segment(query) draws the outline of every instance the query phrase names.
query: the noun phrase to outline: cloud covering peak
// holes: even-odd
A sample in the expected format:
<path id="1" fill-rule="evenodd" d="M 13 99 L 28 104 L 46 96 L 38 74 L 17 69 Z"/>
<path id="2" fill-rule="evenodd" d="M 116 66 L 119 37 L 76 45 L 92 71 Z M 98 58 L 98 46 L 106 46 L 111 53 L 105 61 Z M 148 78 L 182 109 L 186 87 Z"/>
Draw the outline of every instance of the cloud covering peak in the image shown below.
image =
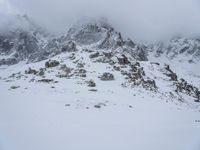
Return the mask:
<path id="1" fill-rule="evenodd" d="M 107 17 L 110 23 L 116 28 L 121 31 L 125 36 L 130 37 L 137 40 L 148 41 L 157 40 L 169 36 L 176 34 L 186 34 L 184 35 L 200 34 L 200 2 L 196 0 L 129 0 L 62 0 L 0 0 L 0 14 L 7 12 L 10 14 L 20 13 L 27 14 L 31 17 L 37 22 L 51 30 L 53 32 L 59 33 L 63 33 L 74 22 L 80 18 L 85 17 L 90 18 L 98 18 L 102 16 Z"/>

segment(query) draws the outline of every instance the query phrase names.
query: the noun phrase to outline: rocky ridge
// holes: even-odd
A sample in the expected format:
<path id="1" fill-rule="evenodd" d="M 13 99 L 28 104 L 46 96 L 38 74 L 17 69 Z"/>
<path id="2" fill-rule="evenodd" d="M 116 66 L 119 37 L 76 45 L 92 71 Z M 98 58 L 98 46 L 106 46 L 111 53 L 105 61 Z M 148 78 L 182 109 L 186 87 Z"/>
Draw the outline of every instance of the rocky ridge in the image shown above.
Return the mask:
<path id="1" fill-rule="evenodd" d="M 160 62 L 153 62 L 148 59 L 148 50 L 153 51 L 155 47 L 148 47 L 134 43 L 131 39 L 126 40 L 122 37 L 121 33 L 116 31 L 112 26 L 106 23 L 99 22 L 87 23 L 73 26 L 68 32 L 59 38 L 47 39 L 45 37 L 41 32 L 29 32 L 21 30 L 16 30 L 5 36 L 0 36 L 0 52 L 1 54 L 0 65 L 12 65 L 22 61 L 30 64 L 25 69 L 21 69 L 18 73 L 15 72 L 7 77 L 5 76 L 0 78 L 3 81 L 13 83 L 22 80 L 29 83 L 38 84 L 51 84 L 54 89 L 55 85 L 72 79 L 78 84 L 85 85 L 90 88 L 89 91 L 98 92 L 98 86 L 104 82 L 108 82 L 112 84 L 116 83 L 121 88 L 129 88 L 153 94 L 158 96 L 162 99 L 174 101 L 180 101 L 196 105 L 196 104 L 200 99 L 200 92 L 199 88 L 180 76 L 168 65 Z M 157 57 L 165 52 L 170 59 L 174 59 L 177 53 L 194 54 L 191 56 L 198 56 L 198 46 L 193 51 L 189 48 L 185 48 L 189 42 L 181 41 L 184 43 L 181 50 L 176 47 L 168 48 L 168 51 L 156 49 Z M 12 85 L 10 89 L 18 89 L 22 86 Z M 173 45 L 182 45 L 174 41 L 177 44 L 170 43 Z M 38 65 L 34 66 L 33 62 L 37 62 Z"/>

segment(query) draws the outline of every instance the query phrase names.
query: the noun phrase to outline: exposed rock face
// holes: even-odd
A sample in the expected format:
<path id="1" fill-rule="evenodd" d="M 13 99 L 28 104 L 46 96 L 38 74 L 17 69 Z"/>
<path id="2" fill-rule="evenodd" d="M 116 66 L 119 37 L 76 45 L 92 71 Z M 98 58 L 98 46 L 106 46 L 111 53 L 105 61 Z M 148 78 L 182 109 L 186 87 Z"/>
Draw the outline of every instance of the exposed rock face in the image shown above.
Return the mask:
<path id="1" fill-rule="evenodd" d="M 0 36 L 0 46 L 1 52 L 5 54 L 12 53 L 13 51 L 17 53 L 17 54 L 26 58 L 27 58 L 28 55 L 33 53 L 39 50 L 38 42 L 37 39 L 36 35 L 32 34 L 32 33 L 21 30 L 18 30 L 14 32 L 7 33 L 7 35 L 4 35 Z"/>
<path id="2" fill-rule="evenodd" d="M 94 53 L 89 56 L 91 59 L 94 58 L 98 57 L 99 56 L 99 52 L 95 52 L 97 53 Z"/>
<path id="3" fill-rule="evenodd" d="M 40 76 L 44 76 L 46 69 L 47 68 L 40 68 L 38 72 L 39 77 Z"/>
<path id="4" fill-rule="evenodd" d="M 86 82 L 88 85 L 88 87 L 96 87 L 96 83 L 92 80 Z"/>
<path id="5" fill-rule="evenodd" d="M 30 55 L 28 54 L 34 53 L 38 51 L 39 51 L 39 47 L 37 39 L 34 35 L 30 35 L 30 34 L 25 32 L 21 32 L 19 35 L 20 43 L 20 45 L 19 45 L 17 50 L 20 54 L 24 54 L 25 59 L 26 58 Z"/>
<path id="6" fill-rule="evenodd" d="M 73 41 L 69 41 L 67 44 L 62 47 L 61 51 L 64 52 L 73 52 L 77 51 L 76 45 Z"/>
<path id="7" fill-rule="evenodd" d="M 12 90 L 20 88 L 20 86 L 11 86 L 10 89 L 14 89 Z"/>
<path id="8" fill-rule="evenodd" d="M 148 60 L 147 57 L 147 50 L 145 50 L 145 46 L 141 46 L 134 43 L 129 39 L 127 41 L 123 39 L 123 38 L 120 32 L 115 31 L 113 27 L 107 23 L 97 22 L 93 22 L 95 23 L 88 23 L 81 25 L 76 25 L 71 28 L 68 32 L 66 37 L 64 38 L 66 39 L 74 41 L 78 44 L 81 45 L 93 45 L 93 48 L 98 49 L 106 50 L 110 50 L 128 54 L 135 58 L 137 60 L 144 61 Z"/>
<path id="9" fill-rule="evenodd" d="M 25 71 L 25 74 L 31 74 L 35 75 L 39 72 L 34 69 L 28 68 L 29 69 Z"/>
<path id="10" fill-rule="evenodd" d="M 38 80 L 38 82 L 45 83 L 54 83 L 56 82 L 52 79 L 40 79 L 42 80 Z"/>
<path id="11" fill-rule="evenodd" d="M 67 36 L 67 39 L 75 41 L 79 44 L 82 45 L 89 45 L 97 42 L 100 41 L 103 36 L 104 33 L 102 32 L 102 28 L 101 28 L 95 23 L 89 23 L 82 25 L 78 25 L 78 24 L 69 29 Z"/>
<path id="12" fill-rule="evenodd" d="M 122 55 L 122 58 L 117 58 L 119 62 L 121 65 L 125 65 L 130 63 L 128 59 L 125 55 Z"/>
<path id="13" fill-rule="evenodd" d="M 54 60 L 50 60 L 46 62 L 45 65 L 46 68 L 50 68 L 58 66 L 60 64 L 59 61 Z"/>
<path id="14" fill-rule="evenodd" d="M 27 59 L 32 55 L 37 52 L 40 51 L 40 43 L 38 42 L 39 38 L 37 34 L 35 34 L 21 30 L 18 30 L 14 32 L 7 33 L 7 35 L 0 35 L 0 55 L 7 56 L 11 56 L 10 58 L 6 58 L 6 56 L 4 59 L 0 60 L 0 65 L 10 65 L 18 63 L 20 61 Z"/>
<path id="15" fill-rule="evenodd" d="M 114 57 L 113 56 L 112 52 L 103 52 L 104 56 L 108 58 Z"/>
<path id="16" fill-rule="evenodd" d="M 200 40 L 181 40 L 183 39 L 172 40 L 169 45 L 160 44 L 156 49 L 137 44 L 130 39 L 124 39 L 121 33 L 116 31 L 112 26 L 106 23 L 98 22 L 92 22 L 74 26 L 67 33 L 60 37 L 56 38 L 46 39 L 40 32 L 26 31 L 18 29 L 11 32 L 5 35 L 0 35 L 0 65 L 10 65 L 15 64 L 22 60 L 28 63 L 46 60 L 45 67 L 36 70 L 32 68 L 28 68 L 25 72 L 25 74 L 14 74 L 5 79 L 6 82 L 12 82 L 14 78 L 18 80 L 22 78 L 26 79 L 30 82 L 49 83 L 56 83 L 55 79 L 46 79 L 44 75 L 52 75 L 59 80 L 71 79 L 78 80 L 77 84 L 85 84 L 90 87 L 89 91 L 97 91 L 97 89 L 91 89 L 91 87 L 96 87 L 96 83 L 89 78 L 98 78 L 103 81 L 111 81 L 120 79 L 121 85 L 124 87 L 137 88 L 150 90 L 161 95 L 164 95 L 171 92 L 174 95 L 179 98 L 183 95 L 194 97 L 196 101 L 200 101 L 200 93 L 199 89 L 183 79 L 178 78 L 178 75 L 167 64 L 163 67 L 162 62 L 157 63 L 156 61 L 153 63 L 147 61 L 147 50 L 154 50 L 157 57 L 166 54 L 168 58 L 176 58 L 179 54 L 193 58 L 199 58 L 196 56 L 200 56 Z M 164 81 L 167 90 L 163 92 L 160 82 Z M 187 59 L 191 63 L 195 63 L 195 61 Z M 102 73 L 102 70 L 104 73 L 100 76 L 98 75 Z M 53 85 L 52 88 L 56 88 Z M 67 65 L 71 67 L 70 69 Z M 106 84 L 105 82 L 101 84 Z"/>
<path id="17" fill-rule="evenodd" d="M 130 83 L 133 83 L 134 86 L 139 86 L 140 84 L 143 88 L 154 91 L 158 89 L 157 88 L 155 80 L 149 79 L 146 77 L 144 69 L 141 67 L 139 62 L 135 62 L 137 63 L 131 65 L 131 69 L 130 73 L 124 73 L 128 78 Z"/>
<path id="18" fill-rule="evenodd" d="M 114 55 L 110 52 L 106 52 L 108 53 L 104 52 L 102 54 L 102 51 L 99 55 L 99 57 L 94 60 L 94 62 L 103 63 L 109 63 L 110 65 L 114 65 L 116 62 L 112 59 L 110 58 Z"/>
<path id="19" fill-rule="evenodd" d="M 22 27 L 18 27 L 9 28 L 6 32 L 0 33 L 0 55 L 2 56 L 0 60 L 0 65 L 12 65 L 17 63 L 21 61 L 27 60 L 27 62 L 31 62 L 37 60 L 42 55 L 37 55 L 42 53 L 43 52 L 43 48 L 46 43 L 48 40 L 49 36 L 46 31 L 39 26 L 34 23 L 27 15 L 22 15 L 24 16 L 16 16 L 15 20 L 18 24 L 22 24 Z M 23 27 L 24 23 L 26 27 L 26 28 Z"/>
<path id="20" fill-rule="evenodd" d="M 131 55 L 134 59 L 144 61 L 148 60 L 147 57 L 147 51 L 144 46 L 137 45 L 130 40 L 124 40 L 120 32 L 115 31 L 113 27 L 107 23 L 103 22 L 91 22 L 93 21 L 83 24 L 78 24 L 69 29 L 69 31 L 64 35 L 58 38 L 50 38 L 40 31 L 39 26 L 38 28 L 34 27 L 31 31 L 26 31 L 21 29 L 17 29 L 13 31 L 11 31 L 5 35 L 0 35 L 0 55 L 6 56 L 0 60 L 0 65 L 10 65 L 15 64 L 23 60 L 27 60 L 28 63 L 42 61 L 53 57 L 63 52 L 75 52 L 79 49 L 76 47 L 88 46 L 92 49 L 110 50 L 114 52 Z M 105 57 L 113 57 L 109 53 L 105 53 Z M 96 52 L 96 55 L 91 55 L 90 58 L 98 57 Z M 7 58 L 8 55 L 12 57 Z"/>
<path id="21" fill-rule="evenodd" d="M 61 65 L 60 70 L 62 71 L 58 73 L 57 77 L 62 78 L 68 78 L 72 76 L 73 75 L 72 72 L 73 69 L 68 67 L 65 65 Z"/>
<path id="22" fill-rule="evenodd" d="M 88 72 L 84 69 L 82 68 L 80 69 L 75 70 L 74 74 L 77 76 L 85 78 L 87 75 L 86 73 Z"/>
<path id="23" fill-rule="evenodd" d="M 33 75 L 44 76 L 46 69 L 44 68 L 40 68 L 39 71 L 36 70 L 29 67 L 26 71 L 25 69 L 25 74 L 29 75 L 32 74 Z"/>
<path id="24" fill-rule="evenodd" d="M 155 52 L 155 56 L 158 57 L 165 55 L 168 59 L 177 59 L 180 61 L 188 61 L 189 63 L 193 63 L 200 60 L 200 42 L 199 38 L 188 38 L 174 37 L 168 42 L 161 42 L 157 44 L 153 45 L 148 48 L 152 49 L 150 50 Z"/>
<path id="25" fill-rule="evenodd" d="M 104 74 L 100 76 L 100 79 L 103 81 L 110 81 L 114 80 L 114 75 L 110 73 L 102 73 Z"/>
<path id="26" fill-rule="evenodd" d="M 0 66 L 3 65 L 13 65 L 19 62 L 17 60 L 16 58 L 8 58 L 6 59 L 1 59 L 0 62 Z"/>
<path id="27" fill-rule="evenodd" d="M 147 80 L 143 80 L 142 83 L 143 87 L 150 90 L 156 90 L 157 88 L 155 80 L 149 80 L 151 79 Z"/>
<path id="28" fill-rule="evenodd" d="M 5 39 L 5 37 L 1 36 L 0 38 L 0 42 L 1 48 L 3 53 L 9 52 L 14 46 L 14 43 L 9 41 L 9 39 Z"/>
<path id="29" fill-rule="evenodd" d="M 166 65 L 165 68 L 167 71 L 166 75 L 171 78 L 172 81 L 177 81 L 178 79 L 177 75 L 175 74 L 177 73 L 175 73 L 171 70 L 169 65 Z"/>
<path id="30" fill-rule="evenodd" d="M 178 77 L 174 71 L 173 72 L 169 65 L 165 65 L 164 67 L 165 71 L 168 71 L 163 73 L 165 74 L 165 75 L 169 77 L 170 77 L 170 78 L 173 83 L 174 88 L 175 86 L 175 92 L 179 93 L 183 93 L 189 96 L 196 98 L 196 102 L 198 102 L 200 99 L 200 90 L 196 87 L 194 85 L 190 84 L 184 79 L 183 78 L 179 79 L 178 78 Z"/>
<path id="31" fill-rule="evenodd" d="M 190 84 L 186 81 L 183 79 L 179 80 L 181 81 L 176 82 L 176 92 L 179 92 L 184 93 L 197 99 L 196 100 L 196 101 L 200 101 L 200 90 L 196 87 Z"/>

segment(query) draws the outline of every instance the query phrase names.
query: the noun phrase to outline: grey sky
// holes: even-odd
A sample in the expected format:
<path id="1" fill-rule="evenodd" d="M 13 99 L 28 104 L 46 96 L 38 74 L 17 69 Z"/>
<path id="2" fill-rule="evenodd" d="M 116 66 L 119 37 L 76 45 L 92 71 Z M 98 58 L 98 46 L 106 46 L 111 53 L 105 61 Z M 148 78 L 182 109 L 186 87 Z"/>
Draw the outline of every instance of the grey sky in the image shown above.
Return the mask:
<path id="1" fill-rule="evenodd" d="M 192 34 L 200 34 L 200 2 L 197 0 L 0 0 L 0 13 L 8 13 L 12 14 L 21 13 L 26 13 L 33 18 L 38 22 L 52 30 L 52 31 L 60 33 L 64 31 L 76 20 L 81 17 L 94 17 L 106 16 L 111 23 L 126 36 L 138 40 L 149 41 L 163 37 L 169 36 L 173 34 L 180 33 L 189 35 Z"/>

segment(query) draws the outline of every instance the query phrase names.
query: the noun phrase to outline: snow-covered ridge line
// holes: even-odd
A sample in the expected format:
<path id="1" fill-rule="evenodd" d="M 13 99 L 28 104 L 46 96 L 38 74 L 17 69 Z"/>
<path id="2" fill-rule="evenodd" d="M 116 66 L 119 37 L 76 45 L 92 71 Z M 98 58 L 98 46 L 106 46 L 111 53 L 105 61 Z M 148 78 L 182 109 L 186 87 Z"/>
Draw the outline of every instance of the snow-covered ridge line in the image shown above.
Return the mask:
<path id="1" fill-rule="evenodd" d="M 27 62 L 34 62 L 44 60 L 61 53 L 64 51 L 70 51 L 70 48 L 74 48 L 79 46 L 84 47 L 84 46 L 92 48 L 96 48 L 104 50 L 125 51 L 131 55 L 134 55 L 135 59 L 140 60 L 147 60 L 147 52 L 144 47 L 134 43 L 132 40 L 128 39 L 129 40 L 124 40 L 120 32 L 115 31 L 113 27 L 106 23 L 88 23 L 77 26 L 79 25 L 74 25 L 67 33 L 62 36 L 58 38 L 50 38 L 43 33 L 45 32 L 41 32 L 40 28 L 35 28 L 35 24 L 33 29 L 29 31 L 26 31 L 22 29 L 18 29 L 11 31 L 6 35 L 0 35 L 0 54 L 4 58 L 0 60 L 0 65 L 11 65 L 23 60 L 27 60 Z M 10 59 L 5 58 L 9 55 Z"/>
<path id="2" fill-rule="evenodd" d="M 160 42 L 160 43 L 149 46 L 150 52 L 148 53 L 152 53 L 154 56 L 155 57 L 165 57 L 170 60 L 176 60 L 182 62 L 194 63 L 198 63 L 200 60 L 200 38 L 198 37 L 190 38 L 178 37 L 174 37 L 176 38 L 172 38 L 169 42 Z"/>
<path id="3" fill-rule="evenodd" d="M 115 89 L 128 90 L 133 89 L 129 94 L 139 95 L 140 94 L 148 95 L 152 97 L 159 97 L 159 99 L 169 102 L 183 104 L 192 109 L 198 109 L 199 105 L 199 99 L 200 93 L 199 89 L 179 76 L 175 71 L 171 69 L 169 65 L 165 65 L 161 63 L 146 61 L 138 61 L 132 56 L 126 53 L 109 51 L 104 51 L 97 49 L 89 50 L 85 48 L 77 47 L 68 51 L 63 52 L 51 58 L 51 60 L 45 60 L 40 62 L 23 65 L 22 69 L 16 69 L 12 73 L 8 71 L 9 67 L 5 70 L 1 70 L 1 81 L 7 83 L 7 89 L 11 90 L 20 90 L 26 89 L 25 93 L 27 92 L 36 86 L 50 85 L 50 89 L 56 89 L 59 93 L 64 84 L 74 86 L 82 85 L 78 88 L 98 93 L 101 91 L 101 87 L 108 86 L 115 93 Z M 30 87 L 22 86 L 30 83 Z M 73 80 L 73 84 L 69 83 Z"/>
<path id="4" fill-rule="evenodd" d="M 35 28 L 35 30 L 30 32 L 18 29 L 0 37 L 0 52 L 1 56 L 0 61 L 0 65 L 12 65 L 23 62 L 28 63 L 26 68 L 9 74 L 1 78 L 3 82 L 14 82 L 23 80 L 27 83 L 40 84 L 56 84 L 65 79 L 66 84 L 70 78 L 80 83 L 96 87 L 96 81 L 101 82 L 109 81 L 114 84 L 114 88 L 124 88 L 141 89 L 143 93 L 149 92 L 154 95 L 158 96 L 162 99 L 184 103 L 193 108 L 199 108 L 200 94 L 199 85 L 192 82 L 176 71 L 176 66 L 174 69 L 174 64 L 166 62 L 161 55 L 158 50 L 154 51 L 154 47 L 149 47 L 135 43 L 130 39 L 125 40 L 120 32 L 115 31 L 113 27 L 107 23 L 103 22 L 87 22 L 87 23 L 75 25 L 66 33 L 61 37 L 51 39 Z M 167 54 L 179 54 L 179 51 L 189 54 L 190 51 L 184 48 L 184 51 L 171 46 L 166 52 L 162 49 Z M 175 45 L 182 45 L 185 46 L 185 40 L 180 40 L 184 44 L 180 44 L 178 40 L 171 42 Z M 21 85 L 10 85 L 9 89 L 18 89 Z M 160 54 L 160 60 L 152 55 L 156 54 Z M 194 80 L 199 81 L 199 77 L 194 75 Z M 98 91 L 98 89 L 89 89 L 92 91 Z M 189 64 L 192 66 L 196 66 L 196 64 Z M 37 69 L 33 68 L 38 65 Z M 198 51 L 196 49 L 195 56 Z M 173 55 L 174 60 L 176 55 Z M 175 64 L 182 64 L 178 62 Z M 29 68 L 27 68 L 28 66 L 33 66 Z"/>

